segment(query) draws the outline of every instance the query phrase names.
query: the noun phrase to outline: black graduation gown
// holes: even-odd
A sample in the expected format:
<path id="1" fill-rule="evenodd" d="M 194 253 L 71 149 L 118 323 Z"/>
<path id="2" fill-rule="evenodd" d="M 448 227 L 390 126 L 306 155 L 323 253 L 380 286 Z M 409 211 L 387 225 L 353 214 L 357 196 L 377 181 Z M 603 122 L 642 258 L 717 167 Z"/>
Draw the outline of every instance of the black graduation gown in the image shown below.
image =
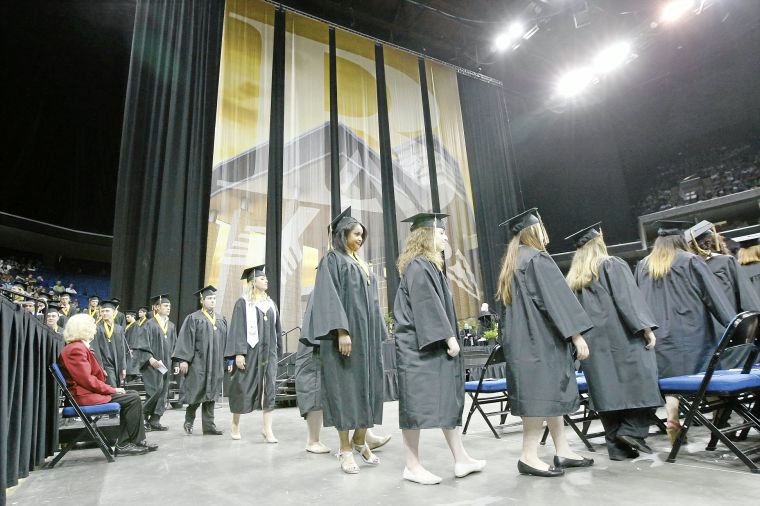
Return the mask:
<path id="1" fill-rule="evenodd" d="M 213 401 L 221 393 L 225 370 L 224 349 L 227 336 L 227 321 L 223 315 L 215 313 L 215 325 L 199 310 L 187 316 L 180 329 L 172 356 L 175 362 L 187 362 L 189 366 L 182 385 L 182 392 L 184 401 L 189 404 L 196 404 L 206 401 Z"/>
<path id="2" fill-rule="evenodd" d="M 636 269 L 636 280 L 659 326 L 655 350 L 660 378 L 692 374 L 703 371 L 716 346 L 720 336 L 716 336 L 712 321 L 714 316 L 724 329 L 735 315 L 716 279 L 704 261 L 698 256 L 679 250 L 675 256 L 669 273 L 663 278 L 655 280 L 650 277 L 646 260 L 639 262 Z"/>
<path id="3" fill-rule="evenodd" d="M 142 375 L 146 394 L 148 400 L 157 395 L 164 397 L 156 403 L 154 413 L 159 416 L 163 414 L 172 370 L 171 356 L 177 337 L 176 328 L 172 321 L 167 321 L 165 335 L 158 323 L 156 318 L 151 318 L 141 327 L 142 331 L 137 335 L 133 355 L 137 366 Z M 157 369 L 151 366 L 149 361 L 151 357 L 162 362 L 170 370 L 164 375 Z"/>
<path id="4" fill-rule="evenodd" d="M 342 252 L 331 250 L 323 257 L 318 267 L 315 285 L 305 312 L 301 335 L 303 344 L 320 345 L 321 378 L 322 386 L 321 399 L 324 415 L 324 427 L 334 427 L 341 431 L 359 428 L 368 428 L 381 423 L 384 397 L 383 386 L 382 343 L 386 335 L 386 329 L 379 305 L 377 280 L 374 275 L 368 276 L 356 261 Z M 338 350 L 338 329 L 345 329 L 351 337 L 352 348 L 351 357 L 344 357 Z"/>
<path id="5" fill-rule="evenodd" d="M 127 375 L 136 375 L 140 374 L 140 370 L 134 355 L 137 352 L 133 351 L 136 343 L 139 339 L 138 334 L 143 331 L 143 330 L 136 321 L 131 324 L 128 324 L 125 328 L 125 336 L 128 349 L 127 362 Z"/>
<path id="6" fill-rule="evenodd" d="M 658 384 L 657 365 L 655 351 L 646 349 L 643 330 L 647 328 L 657 329 L 654 318 L 637 285 L 629 267 L 624 261 L 616 257 L 608 257 L 599 263 L 599 278 L 576 294 L 581 304 L 594 326 L 585 336 L 590 352 L 589 358 L 581 363 L 588 383 L 592 409 L 602 412 L 659 406 L 663 403 Z"/>
<path id="7" fill-rule="evenodd" d="M 511 403 L 511 413 L 516 416 L 543 417 L 564 415 L 576 411 L 581 404 L 576 380 L 571 342 L 573 336 L 588 331 L 593 325 L 567 284 L 559 269 L 547 252 L 521 244 L 517 257 L 517 262 L 512 281 L 512 302 L 506 305 L 502 320 L 503 331 L 502 340 L 507 366 L 507 385 Z"/>
<path id="8" fill-rule="evenodd" d="M 59 327 L 64 328 L 65 328 L 65 325 L 70 317 L 78 313 L 78 311 L 69 306 L 69 310 L 68 314 L 64 314 L 63 309 L 59 310 L 59 315 L 60 315 L 57 323 Z"/>
<path id="9" fill-rule="evenodd" d="M 226 359 L 234 360 L 236 355 L 245 355 L 246 365 L 244 371 L 239 370 L 234 363 L 230 377 L 229 396 L 230 411 L 235 414 L 244 414 L 256 410 L 269 410 L 275 408 L 278 361 L 282 351 L 280 316 L 275 305 L 265 314 L 256 306 L 259 342 L 252 348 L 247 341 L 247 321 L 246 316 L 247 306 L 246 299 L 241 297 L 236 301 L 229 326 L 224 354 Z"/>
<path id="10" fill-rule="evenodd" d="M 455 309 L 449 285 L 445 275 L 425 257 L 416 257 L 405 267 L 394 303 L 396 363 L 399 392 L 399 425 L 401 429 L 452 428 L 461 425 L 464 406 L 464 372 L 462 354 L 452 359 L 447 352 L 446 338 L 458 337 Z"/>
<path id="11" fill-rule="evenodd" d="M 295 367 L 295 383 L 298 408 L 301 416 L 306 417 L 310 412 L 322 410 L 321 399 L 321 366 L 319 350 L 319 346 L 312 346 L 299 342 L 296 358 Z"/>
<path id="12" fill-rule="evenodd" d="M 106 333 L 104 322 L 101 320 L 96 326 L 96 334 L 91 346 L 92 351 L 107 374 L 106 382 L 113 387 L 122 387 L 121 372 L 126 369 L 127 365 L 126 361 L 127 357 L 127 346 L 124 332 L 124 328 L 119 325 L 114 325 L 113 332 L 110 340 Z"/>
<path id="13" fill-rule="evenodd" d="M 123 327 L 126 327 L 127 323 L 126 322 L 126 317 L 124 313 L 118 312 L 117 313 L 114 319 L 115 323 Z"/>
<path id="14" fill-rule="evenodd" d="M 740 265 L 740 270 L 745 273 L 756 292 L 760 297 L 760 262 L 753 262 L 755 263 Z"/>

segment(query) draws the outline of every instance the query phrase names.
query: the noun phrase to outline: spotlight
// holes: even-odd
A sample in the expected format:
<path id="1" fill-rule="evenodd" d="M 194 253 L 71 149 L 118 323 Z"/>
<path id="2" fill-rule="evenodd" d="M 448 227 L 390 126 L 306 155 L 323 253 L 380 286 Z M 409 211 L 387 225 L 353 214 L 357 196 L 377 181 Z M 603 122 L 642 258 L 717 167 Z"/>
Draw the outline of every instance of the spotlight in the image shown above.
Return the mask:
<path id="1" fill-rule="evenodd" d="M 593 61 L 593 67 L 596 72 L 600 74 L 606 74 L 616 69 L 629 61 L 631 54 L 631 44 L 624 41 L 620 41 L 608 47 L 597 54 Z"/>
<path id="2" fill-rule="evenodd" d="M 496 50 L 503 51 L 507 49 L 526 32 L 524 26 L 520 21 L 516 21 L 511 23 L 508 28 L 497 36 L 494 41 L 494 46 Z"/>
<path id="3" fill-rule="evenodd" d="M 580 93 L 594 81 L 594 73 L 590 68 L 585 67 L 568 72 L 561 77 L 557 83 L 556 92 L 563 97 L 570 98 Z"/>
<path id="4" fill-rule="evenodd" d="M 673 22 L 679 19 L 688 12 L 695 8 L 695 0 L 671 0 L 662 9 L 660 17 L 660 22 L 667 23 Z"/>

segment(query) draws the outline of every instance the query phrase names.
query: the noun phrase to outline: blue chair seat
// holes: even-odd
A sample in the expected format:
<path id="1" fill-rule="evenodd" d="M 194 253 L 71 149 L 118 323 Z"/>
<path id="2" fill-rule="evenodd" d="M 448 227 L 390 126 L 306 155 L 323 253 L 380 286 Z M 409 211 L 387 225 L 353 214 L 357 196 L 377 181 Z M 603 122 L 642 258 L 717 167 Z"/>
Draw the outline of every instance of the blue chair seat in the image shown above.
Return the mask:
<path id="1" fill-rule="evenodd" d="M 576 380 L 579 392 L 580 393 L 588 393 L 588 384 L 584 374 L 582 373 L 576 372 Z"/>
<path id="2" fill-rule="evenodd" d="M 740 374 L 723 373 L 716 374 L 712 377 L 708 386 L 707 393 L 731 393 L 756 388 L 760 389 L 760 376 L 755 374 Z M 695 374 L 659 379 L 660 388 L 663 393 L 676 392 L 697 392 L 704 378 L 704 374 Z"/>
<path id="3" fill-rule="evenodd" d="M 118 414 L 120 411 L 120 404 L 116 403 L 107 403 L 88 406 L 80 406 L 82 410 L 86 415 L 93 416 L 109 414 Z M 63 407 L 62 416 L 65 418 L 72 418 L 78 416 L 75 410 L 72 406 Z"/>
<path id="4" fill-rule="evenodd" d="M 500 392 L 506 390 L 507 386 L 507 380 L 504 378 L 500 379 L 484 379 L 480 391 L 483 392 Z M 478 387 L 479 381 L 471 381 L 465 382 L 465 392 L 474 392 L 478 391 Z"/>

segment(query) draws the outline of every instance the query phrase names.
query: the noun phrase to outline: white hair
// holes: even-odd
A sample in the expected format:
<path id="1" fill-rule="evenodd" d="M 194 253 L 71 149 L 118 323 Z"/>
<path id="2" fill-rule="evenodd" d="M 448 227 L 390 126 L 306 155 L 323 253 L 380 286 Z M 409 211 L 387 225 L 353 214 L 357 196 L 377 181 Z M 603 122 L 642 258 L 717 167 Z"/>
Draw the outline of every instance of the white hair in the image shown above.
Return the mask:
<path id="1" fill-rule="evenodd" d="M 81 313 L 73 316 L 66 323 L 63 336 L 64 340 L 67 344 L 78 341 L 90 341 L 94 338 L 96 331 L 96 326 L 95 321 L 92 317 L 85 313 Z"/>

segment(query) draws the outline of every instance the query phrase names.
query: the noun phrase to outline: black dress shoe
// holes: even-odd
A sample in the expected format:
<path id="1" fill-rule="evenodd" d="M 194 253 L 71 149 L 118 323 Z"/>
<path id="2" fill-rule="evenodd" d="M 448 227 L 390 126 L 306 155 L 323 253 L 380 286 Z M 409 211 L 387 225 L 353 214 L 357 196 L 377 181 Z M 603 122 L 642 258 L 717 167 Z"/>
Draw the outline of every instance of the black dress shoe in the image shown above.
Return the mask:
<path id="1" fill-rule="evenodd" d="M 124 456 L 131 456 L 142 455 L 149 452 L 148 448 L 129 443 L 123 446 L 116 446 L 115 451 L 115 456 L 119 457 Z"/>
<path id="2" fill-rule="evenodd" d="M 149 451 L 147 452 L 152 452 L 157 450 L 159 446 L 156 444 L 147 442 L 147 440 L 144 440 L 136 444 L 136 446 L 141 448 L 145 448 Z"/>
<path id="3" fill-rule="evenodd" d="M 152 431 L 167 431 L 169 427 L 161 425 L 160 423 L 156 422 L 155 423 L 151 422 L 152 423 L 149 423 L 151 432 Z"/>
<path id="4" fill-rule="evenodd" d="M 562 476 L 564 473 L 564 469 L 555 467 L 551 467 L 546 471 L 534 468 L 518 460 L 517 467 L 520 474 L 542 477 L 553 477 Z"/>
<path id="5" fill-rule="evenodd" d="M 626 435 L 619 435 L 616 437 L 617 441 L 643 453 L 652 454 L 653 450 L 648 446 L 642 438 L 635 437 Z"/>
<path id="6" fill-rule="evenodd" d="M 556 455 L 554 457 L 554 466 L 560 468 L 587 467 L 591 467 L 594 463 L 594 459 L 583 458 L 579 460 L 575 459 L 571 459 L 560 457 Z"/>
<path id="7" fill-rule="evenodd" d="M 183 426 L 184 430 L 188 435 L 192 435 L 193 431 L 193 424 L 190 422 L 184 422 Z"/>
<path id="8" fill-rule="evenodd" d="M 144 428 L 145 432 L 150 432 L 153 430 L 149 422 L 146 420 L 144 423 Z"/>
<path id="9" fill-rule="evenodd" d="M 639 452 L 635 449 L 627 445 L 616 442 L 613 444 L 608 443 L 608 452 L 610 460 L 617 461 L 623 461 L 627 459 L 634 459 L 639 457 Z"/>
<path id="10" fill-rule="evenodd" d="M 203 435 L 223 435 L 223 433 L 222 431 L 215 428 L 213 429 L 205 430 L 203 431 Z"/>

